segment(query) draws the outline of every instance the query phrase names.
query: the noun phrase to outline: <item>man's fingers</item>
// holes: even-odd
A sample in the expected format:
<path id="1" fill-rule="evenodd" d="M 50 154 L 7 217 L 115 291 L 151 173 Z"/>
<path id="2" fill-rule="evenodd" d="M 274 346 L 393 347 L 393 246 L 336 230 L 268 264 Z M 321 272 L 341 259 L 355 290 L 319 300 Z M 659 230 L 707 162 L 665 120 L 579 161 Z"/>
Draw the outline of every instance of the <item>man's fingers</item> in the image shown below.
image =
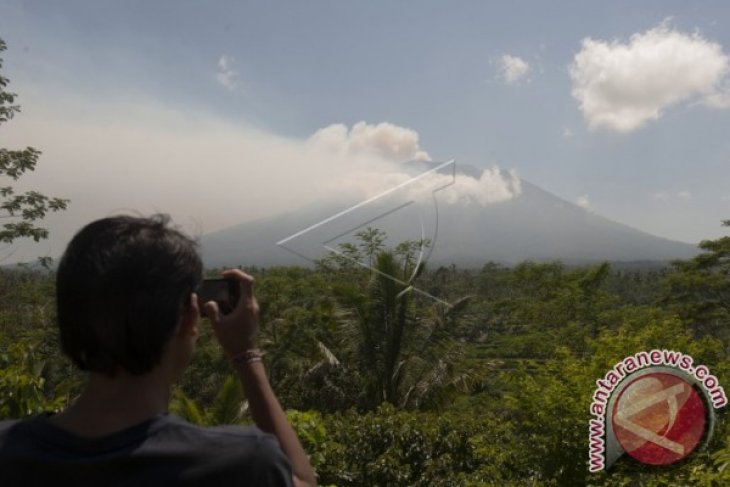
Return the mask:
<path id="1" fill-rule="evenodd" d="M 223 276 L 227 278 L 230 277 L 240 278 L 246 280 L 254 281 L 254 277 L 239 269 L 228 269 L 223 272 Z"/>
<path id="2" fill-rule="evenodd" d="M 220 314 L 218 306 L 215 301 L 210 301 L 204 304 L 204 308 L 207 316 L 211 321 L 216 326 L 220 320 Z"/>
<path id="3" fill-rule="evenodd" d="M 222 275 L 225 278 L 239 280 L 243 293 L 249 297 L 253 291 L 254 281 L 254 277 L 238 269 L 230 269 L 223 272 Z"/>
<path id="4" fill-rule="evenodd" d="M 229 356 L 233 356 L 242 350 L 249 348 L 255 348 L 255 337 L 258 330 L 259 309 L 253 291 L 254 278 L 248 274 L 238 269 L 228 269 L 221 274 L 225 279 L 237 281 L 240 292 L 238 302 L 233 310 L 227 315 L 216 320 L 211 320 L 221 345 Z"/>
<path id="5" fill-rule="evenodd" d="M 229 269 L 222 273 L 223 277 L 227 279 L 235 279 L 239 284 L 240 293 L 239 302 L 233 311 L 233 314 L 238 315 L 247 312 L 244 310 L 252 308 L 257 309 L 257 304 L 254 295 L 254 277 L 238 269 Z"/>

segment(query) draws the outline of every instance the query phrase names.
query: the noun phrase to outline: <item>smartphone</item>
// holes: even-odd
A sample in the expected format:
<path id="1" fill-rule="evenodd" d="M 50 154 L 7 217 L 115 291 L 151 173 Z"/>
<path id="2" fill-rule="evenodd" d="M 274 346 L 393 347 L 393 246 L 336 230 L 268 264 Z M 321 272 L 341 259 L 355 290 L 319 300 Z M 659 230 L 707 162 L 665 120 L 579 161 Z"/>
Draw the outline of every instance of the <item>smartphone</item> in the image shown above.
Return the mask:
<path id="1" fill-rule="evenodd" d="M 198 302 L 201 316 L 205 316 L 204 304 L 210 301 L 215 301 L 218 305 L 219 310 L 222 315 L 227 315 L 235 308 L 240 296 L 240 286 L 238 280 L 228 279 L 204 279 L 195 291 L 198 297 Z"/>

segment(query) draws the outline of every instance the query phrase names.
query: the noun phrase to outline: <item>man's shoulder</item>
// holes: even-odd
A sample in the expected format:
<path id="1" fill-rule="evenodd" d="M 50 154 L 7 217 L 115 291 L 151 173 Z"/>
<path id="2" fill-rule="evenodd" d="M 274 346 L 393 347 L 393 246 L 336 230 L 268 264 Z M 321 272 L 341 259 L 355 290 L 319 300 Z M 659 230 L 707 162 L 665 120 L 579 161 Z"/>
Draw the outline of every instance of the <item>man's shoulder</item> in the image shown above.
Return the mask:
<path id="1" fill-rule="evenodd" d="M 19 420 L 0 420 L 0 434 L 5 432 L 11 428 L 19 422 Z"/>
<path id="2" fill-rule="evenodd" d="M 183 447 L 195 461 L 202 472 L 207 471 L 207 465 L 211 465 L 216 469 L 226 470 L 251 479 L 258 479 L 262 485 L 291 485 L 291 465 L 281 449 L 278 441 L 273 435 L 266 433 L 254 426 L 225 425 L 204 427 L 193 424 L 172 415 L 165 418 L 165 426 L 148 440 L 156 444 L 155 449 L 174 450 Z"/>
<path id="3" fill-rule="evenodd" d="M 242 442 L 251 442 L 256 443 L 267 442 L 272 440 L 276 441 L 275 437 L 253 426 L 230 425 L 208 426 L 200 426 L 173 415 L 169 415 L 164 418 L 164 422 L 161 431 L 174 436 L 180 436 L 186 440 L 196 438 L 206 441 L 223 443 L 232 442 L 238 443 Z"/>
<path id="4" fill-rule="evenodd" d="M 33 446 L 34 440 L 34 436 L 32 430 L 36 416 L 23 419 L 5 420 L 0 420 L 0 465 L 9 458 L 27 451 Z"/>
<path id="5" fill-rule="evenodd" d="M 7 479 L 25 478 L 31 475 L 41 478 L 53 469 L 53 476 L 66 479 L 77 479 L 82 471 L 85 479 L 108 477 L 123 479 L 125 484 L 150 485 L 164 484 L 162 480 L 171 478 L 188 479 L 190 485 L 206 485 L 208 479 L 216 479 L 220 485 L 227 485 L 234 479 L 248 478 L 257 485 L 291 485 L 291 467 L 276 438 L 255 427 L 231 425 L 208 427 L 198 426 L 176 416 L 165 414 L 141 424 L 105 437 L 92 439 L 79 437 L 58 429 L 42 416 L 26 420 L 0 422 L 0 484 L 5 485 Z"/>
<path id="6" fill-rule="evenodd" d="M 225 451 L 229 454 L 241 454 L 262 459 L 267 458 L 274 459 L 285 458 L 278 441 L 273 435 L 266 433 L 254 426 L 229 425 L 209 426 L 198 426 L 174 415 L 170 415 L 165 418 L 164 427 L 159 430 L 155 436 L 157 441 L 165 443 L 182 443 L 192 446 L 197 450 L 215 455 L 215 452 Z"/>
<path id="7" fill-rule="evenodd" d="M 0 444 L 3 439 L 11 429 L 19 423 L 19 420 L 0 420 Z"/>
<path id="8" fill-rule="evenodd" d="M 31 419 L 19 420 L 15 419 L 13 420 L 0 420 L 0 447 L 4 445 L 8 440 L 10 436 L 15 434 L 18 430 L 26 427 Z"/>

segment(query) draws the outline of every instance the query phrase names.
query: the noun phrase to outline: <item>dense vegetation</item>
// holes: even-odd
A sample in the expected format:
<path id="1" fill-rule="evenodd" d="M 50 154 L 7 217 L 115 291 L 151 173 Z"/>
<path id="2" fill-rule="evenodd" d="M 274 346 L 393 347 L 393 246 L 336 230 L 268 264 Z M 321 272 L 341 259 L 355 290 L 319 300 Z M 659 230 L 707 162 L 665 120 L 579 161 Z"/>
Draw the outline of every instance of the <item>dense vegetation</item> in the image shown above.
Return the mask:
<path id="1" fill-rule="evenodd" d="M 609 473 L 588 474 L 588 409 L 596 381 L 620 359 L 639 351 L 658 347 L 681 351 L 708 365 L 723 385 L 730 385 L 730 237 L 702 243 L 704 254 L 664 269 L 619 271 L 607 264 L 571 269 L 558 262 L 543 263 L 525 262 L 509 268 L 491 262 L 476 270 L 416 267 L 414 241 L 387 249 L 381 232 L 371 229 L 360 234 L 358 242 L 319 262 L 315 269 L 293 268 L 246 269 L 256 277 L 262 320 L 261 343 L 271 381 L 304 443 L 323 485 L 673 485 L 677 484 L 720 485 L 730 482 L 730 431 L 722 409 L 709 447 L 672 468 L 652 469 L 623 457 Z M 0 418 L 18 418 L 64 407 L 83 387 L 83 379 L 58 352 L 54 319 L 54 274 L 45 270 L 3 270 L 0 274 Z M 199 424 L 248 422 L 245 398 L 208 327 L 204 327 L 195 358 L 175 391 L 172 411 Z M 373 270 L 353 264 L 350 258 L 372 263 Z M 417 290 L 453 304 L 447 307 Z"/>

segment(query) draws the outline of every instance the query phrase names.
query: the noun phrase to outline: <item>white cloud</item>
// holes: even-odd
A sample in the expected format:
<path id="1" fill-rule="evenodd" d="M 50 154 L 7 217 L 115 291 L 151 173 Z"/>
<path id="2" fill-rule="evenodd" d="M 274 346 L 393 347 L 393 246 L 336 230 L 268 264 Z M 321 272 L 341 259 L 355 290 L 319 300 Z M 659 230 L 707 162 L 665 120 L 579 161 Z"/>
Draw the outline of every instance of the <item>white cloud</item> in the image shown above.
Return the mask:
<path id="1" fill-rule="evenodd" d="M 319 130 L 308 139 L 308 144 L 320 147 L 340 155 L 347 155 L 368 154 L 377 156 L 389 161 L 400 162 L 411 160 L 430 160 L 428 153 L 422 150 L 419 145 L 419 136 L 414 130 L 398 126 L 387 122 L 383 122 L 373 125 L 361 121 L 353 125 L 350 131 L 344 124 L 333 124 Z"/>
<path id="2" fill-rule="evenodd" d="M 666 191 L 659 191 L 652 194 L 652 199 L 658 201 L 665 202 L 681 200 L 686 201 L 692 198 L 691 192 L 684 190 L 674 193 Z"/>
<path id="3" fill-rule="evenodd" d="M 664 109 L 683 101 L 698 100 L 707 105 L 717 108 L 730 108 L 730 92 L 727 88 L 727 76 L 730 69 L 730 61 L 720 45 L 704 38 L 698 33 L 686 34 L 673 29 L 665 22 L 643 33 L 634 34 L 627 43 L 616 41 L 608 42 L 587 38 L 583 40 L 581 49 L 575 56 L 570 68 L 573 95 L 579 102 L 580 108 L 591 129 L 604 129 L 626 133 L 640 128 L 661 116 Z"/>
<path id="4" fill-rule="evenodd" d="M 216 74 L 217 81 L 228 90 L 233 90 L 236 86 L 236 79 L 239 73 L 233 69 L 233 59 L 225 55 L 222 55 L 218 61 L 218 71 Z"/>
<path id="5" fill-rule="evenodd" d="M 500 58 L 499 65 L 499 71 L 503 81 L 509 84 L 517 84 L 530 70 L 529 63 L 518 57 L 505 54 Z"/>
<path id="6" fill-rule="evenodd" d="M 583 196 L 579 196 L 576 200 L 576 204 L 582 208 L 586 209 L 586 210 L 590 208 L 591 204 L 588 195 L 581 195 Z"/>

